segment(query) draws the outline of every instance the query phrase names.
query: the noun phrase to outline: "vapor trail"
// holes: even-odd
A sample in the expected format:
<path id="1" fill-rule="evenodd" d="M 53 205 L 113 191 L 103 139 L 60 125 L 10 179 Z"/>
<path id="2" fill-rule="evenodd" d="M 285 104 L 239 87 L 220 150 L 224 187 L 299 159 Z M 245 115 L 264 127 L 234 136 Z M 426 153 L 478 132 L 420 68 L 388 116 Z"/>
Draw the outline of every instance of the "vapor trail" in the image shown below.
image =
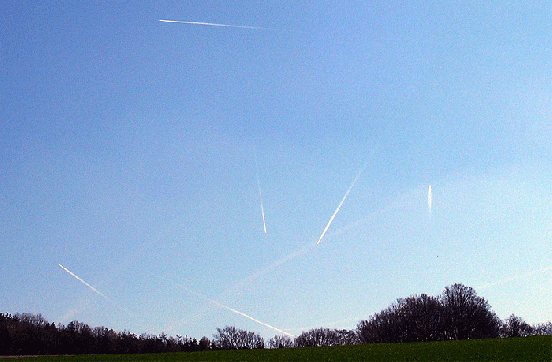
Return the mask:
<path id="1" fill-rule="evenodd" d="M 220 24 L 216 23 L 202 22 L 181 21 L 173 20 L 165 20 L 161 19 L 158 21 L 168 23 L 179 23 L 183 24 L 200 25 L 204 26 L 225 27 L 240 28 L 256 30 L 271 30 L 273 31 L 278 29 L 250 26 L 238 25 Z"/>
<path id="2" fill-rule="evenodd" d="M 261 188 L 259 174 L 259 167 L 257 157 L 256 149 L 254 149 L 254 153 L 256 166 L 256 174 L 258 190 L 260 202 L 261 212 L 263 223 L 263 225 L 264 233 L 267 234 L 267 231 L 265 217 Z"/>
<path id="3" fill-rule="evenodd" d="M 261 192 L 259 188 L 259 193 L 261 200 L 261 212 L 263 221 L 263 225 L 264 233 L 267 234 L 267 232 L 265 218 L 263 205 Z"/>
<path id="4" fill-rule="evenodd" d="M 187 291 L 187 292 L 207 301 L 219 307 L 230 311 L 236 314 L 240 315 L 253 321 L 264 326 L 290 337 L 295 338 L 295 336 L 282 330 L 268 324 L 260 321 L 246 314 L 227 306 L 220 303 L 204 295 L 194 291 L 190 289 L 185 286 L 173 281 L 174 284 L 178 286 Z"/>
<path id="5" fill-rule="evenodd" d="M 339 204 L 337 208 L 331 217 L 328 223 L 324 229 L 320 237 L 317 242 L 318 245 L 321 242 L 324 237 L 330 226 L 340 209 L 346 199 L 362 173 L 366 167 L 368 165 L 366 164 L 365 164 L 358 173 L 353 181 L 347 190 L 343 198 Z"/>
<path id="6" fill-rule="evenodd" d="M 428 208 L 430 215 L 432 211 L 432 187 L 433 186 L 429 185 L 428 192 Z"/>
<path id="7" fill-rule="evenodd" d="M 108 301 L 113 305 L 122 310 L 134 318 L 133 314 L 121 306 L 120 306 L 105 295 L 100 292 L 92 286 L 60 264 L 58 264 L 60 268 L 61 268 L 79 281 L 85 285 L 93 291 L 104 298 Z"/>

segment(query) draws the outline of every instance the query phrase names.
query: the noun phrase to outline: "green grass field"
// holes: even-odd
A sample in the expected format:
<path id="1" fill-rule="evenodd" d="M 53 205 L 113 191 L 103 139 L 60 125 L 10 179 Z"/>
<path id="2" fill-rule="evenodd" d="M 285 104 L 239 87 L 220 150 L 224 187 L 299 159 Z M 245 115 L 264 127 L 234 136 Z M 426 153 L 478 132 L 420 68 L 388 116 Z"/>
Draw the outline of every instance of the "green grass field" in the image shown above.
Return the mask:
<path id="1" fill-rule="evenodd" d="M 130 355 L 88 355 L 26 358 L 17 360 L 40 361 L 177 361 L 552 361 L 552 336 L 532 336 L 522 338 L 453 341 L 404 344 L 373 344 L 337 347 L 302 348 L 290 349 L 268 350 L 212 351 L 185 353 Z"/>

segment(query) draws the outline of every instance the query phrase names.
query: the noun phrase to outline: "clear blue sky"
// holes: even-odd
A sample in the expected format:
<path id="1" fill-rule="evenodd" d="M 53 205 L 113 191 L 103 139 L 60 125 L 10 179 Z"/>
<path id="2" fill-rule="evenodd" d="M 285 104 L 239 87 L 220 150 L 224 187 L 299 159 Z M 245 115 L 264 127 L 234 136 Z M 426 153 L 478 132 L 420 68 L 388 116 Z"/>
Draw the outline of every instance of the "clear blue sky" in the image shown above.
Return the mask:
<path id="1" fill-rule="evenodd" d="M 130 332 L 213 337 L 217 327 L 232 325 L 271 337 L 276 331 L 198 297 L 198 293 L 293 335 L 315 327 L 354 328 L 358 321 L 390 305 L 396 298 L 423 293 L 437 295 L 448 285 L 458 282 L 475 288 L 503 319 L 514 313 L 532 324 L 552 320 L 552 6 L 549 1 L 172 1 L 109 2 L 91 1 L 5 1 L 1 4 L 0 191 L 0 311 L 42 313 L 49 321 L 67 323 L 73 320 Z M 317 241 L 357 173 L 367 165 L 318 246 Z M 159 22 L 162 19 L 271 28 L 266 30 Z M 101 296 L 59 267 L 59 263 L 108 298 Z M 263 232 L 258 184 L 261 189 L 267 232 Z M 428 185 L 432 185 L 432 211 L 428 208 Z"/>

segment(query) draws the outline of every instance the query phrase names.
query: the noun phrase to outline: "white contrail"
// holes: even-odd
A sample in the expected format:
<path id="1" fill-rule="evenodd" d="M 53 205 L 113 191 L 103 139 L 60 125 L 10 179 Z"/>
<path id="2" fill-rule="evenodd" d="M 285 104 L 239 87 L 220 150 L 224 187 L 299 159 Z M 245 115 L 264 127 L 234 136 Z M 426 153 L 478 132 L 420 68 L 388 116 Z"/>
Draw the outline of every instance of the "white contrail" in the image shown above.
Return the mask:
<path id="1" fill-rule="evenodd" d="M 109 301 L 112 302 L 109 298 L 100 292 L 92 286 L 76 275 L 64 267 L 60 264 L 58 264 L 60 268 L 61 268 L 75 278 L 84 284 L 88 287 L 93 291 L 99 295 L 103 297 Z"/>
<path id="2" fill-rule="evenodd" d="M 266 224 L 265 219 L 264 210 L 262 201 L 262 197 L 260 193 L 260 189 L 259 192 L 261 199 L 261 210 L 263 222 L 263 225 L 264 233 L 267 234 Z"/>
<path id="3" fill-rule="evenodd" d="M 264 233 L 267 234 L 267 231 L 265 217 L 263 202 L 261 188 L 259 174 L 259 167 L 257 157 L 256 149 L 254 147 L 254 152 L 256 168 L 256 174 L 258 190 L 260 202 L 261 212 L 263 224 Z"/>
<path id="4" fill-rule="evenodd" d="M 361 169 L 358 173 L 346 192 L 343 198 L 339 204 L 337 208 L 331 217 L 329 221 L 318 240 L 317 243 L 318 244 L 321 242 L 329 228 L 334 219 L 339 211 L 345 200 L 354 186 L 367 165 L 366 163 Z"/>
<path id="5" fill-rule="evenodd" d="M 176 285 L 182 288 L 188 292 L 215 305 L 219 307 L 230 311 L 236 314 L 240 315 L 253 321 L 264 326 L 290 337 L 295 338 L 295 336 L 282 330 L 268 324 L 260 321 L 246 314 L 236 310 L 232 308 L 222 304 L 204 295 L 194 291 L 190 289 L 185 286 L 173 281 L 172 282 Z"/>
<path id="6" fill-rule="evenodd" d="M 85 285 L 93 291 L 104 298 L 112 304 L 118 308 L 122 310 L 131 316 L 133 317 L 135 316 L 126 309 L 113 301 L 105 295 L 100 292 L 92 286 L 82 279 L 76 275 L 60 264 L 58 264 L 60 268 L 61 268 L 79 281 Z"/>
<path id="7" fill-rule="evenodd" d="M 238 25 L 220 24 L 216 23 L 202 22 L 182 21 L 172 20 L 167 20 L 161 19 L 158 21 L 168 23 L 179 23 L 183 24 L 200 25 L 204 26 L 225 27 L 240 28 L 258 30 L 269 30 L 274 31 L 278 29 L 252 26 Z"/>
<path id="8" fill-rule="evenodd" d="M 428 192 L 428 208 L 430 215 L 432 211 L 432 187 L 433 186 L 429 185 Z"/>

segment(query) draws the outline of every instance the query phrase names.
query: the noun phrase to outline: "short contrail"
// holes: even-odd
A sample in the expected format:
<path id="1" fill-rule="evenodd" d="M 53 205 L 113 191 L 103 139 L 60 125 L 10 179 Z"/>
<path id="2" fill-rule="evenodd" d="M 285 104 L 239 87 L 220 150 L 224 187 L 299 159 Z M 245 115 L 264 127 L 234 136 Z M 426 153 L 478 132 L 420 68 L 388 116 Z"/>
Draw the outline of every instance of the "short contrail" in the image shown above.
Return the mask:
<path id="1" fill-rule="evenodd" d="M 241 28 L 245 29 L 260 30 L 267 30 L 276 31 L 277 29 L 261 27 L 252 26 L 236 25 L 223 24 L 204 22 L 181 21 L 173 20 L 167 20 L 161 19 L 158 21 L 168 23 L 179 23 L 183 24 L 200 25 L 205 26 L 224 27 Z"/>
<path id="2" fill-rule="evenodd" d="M 432 209 L 432 187 L 433 186 L 429 185 L 428 192 L 428 210 L 431 215 Z"/>
<path id="3" fill-rule="evenodd" d="M 265 217 L 263 202 L 261 188 L 259 174 L 259 167 L 257 158 L 256 149 L 254 149 L 254 153 L 256 166 L 256 174 L 258 190 L 260 201 L 261 212 L 263 224 L 264 233 L 267 234 L 267 231 Z"/>
<path id="4" fill-rule="evenodd" d="M 295 336 L 282 330 L 268 324 L 260 321 L 246 314 L 236 310 L 232 308 L 222 304 L 204 295 L 194 291 L 190 289 L 185 286 L 173 281 L 171 282 L 180 287 L 188 292 L 215 305 L 219 307 L 230 311 L 236 314 L 240 315 L 253 321 L 264 326 L 290 337 L 295 338 Z"/>
<path id="5" fill-rule="evenodd" d="M 339 204 L 337 208 L 331 217 L 328 223 L 324 229 L 320 237 L 317 242 L 318 245 L 321 242 L 329 228 L 334 219 L 339 211 L 345 200 L 354 186 L 367 165 L 366 163 L 361 169 L 358 173 L 348 189 L 345 194 L 343 198 Z"/>
<path id="6" fill-rule="evenodd" d="M 134 315 L 124 308 L 113 301 L 105 295 L 100 292 L 92 286 L 76 275 L 60 264 L 58 264 L 60 268 L 61 268 L 79 281 L 85 285 L 93 291 L 104 298 L 112 304 L 118 308 L 122 310 L 131 316 L 134 317 Z"/>

